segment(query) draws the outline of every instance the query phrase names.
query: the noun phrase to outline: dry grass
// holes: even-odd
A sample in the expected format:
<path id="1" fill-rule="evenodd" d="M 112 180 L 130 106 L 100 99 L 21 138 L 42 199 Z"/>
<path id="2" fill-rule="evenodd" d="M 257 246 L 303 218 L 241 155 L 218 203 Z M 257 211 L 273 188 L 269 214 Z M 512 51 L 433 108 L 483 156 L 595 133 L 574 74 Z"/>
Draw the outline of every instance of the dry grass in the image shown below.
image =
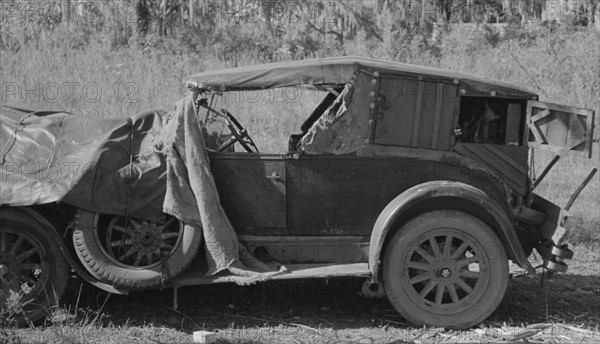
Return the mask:
<path id="1" fill-rule="evenodd" d="M 597 255 L 595 260 L 576 259 L 571 266 L 569 274 L 557 275 L 543 280 L 520 277 L 510 280 L 506 297 L 493 315 L 477 328 L 466 331 L 455 331 L 436 328 L 415 328 L 396 313 L 387 300 L 366 299 L 358 295 L 362 280 L 350 278 L 325 280 L 279 281 L 247 287 L 232 285 L 217 285 L 181 288 L 179 292 L 179 310 L 172 310 L 172 290 L 137 293 L 130 296 L 112 296 L 101 311 L 87 310 L 64 311 L 77 301 L 68 298 L 64 307 L 55 319 L 67 319 L 34 328 L 4 330 L 17 343 L 191 343 L 193 331 L 205 330 L 217 333 L 217 343 L 413 343 L 523 343 L 524 338 L 530 343 L 597 343 L 600 339 L 600 269 Z M 84 285 L 79 304 L 101 307 L 106 294 Z M 65 312 L 74 316 L 61 317 Z"/>

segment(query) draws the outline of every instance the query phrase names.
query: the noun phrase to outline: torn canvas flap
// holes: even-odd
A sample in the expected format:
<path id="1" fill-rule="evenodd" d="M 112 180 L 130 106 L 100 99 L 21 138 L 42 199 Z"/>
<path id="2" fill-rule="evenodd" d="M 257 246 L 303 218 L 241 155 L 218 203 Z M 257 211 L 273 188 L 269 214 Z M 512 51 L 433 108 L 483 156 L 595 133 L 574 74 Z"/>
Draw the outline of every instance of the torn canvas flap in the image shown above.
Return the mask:
<path id="1" fill-rule="evenodd" d="M 354 84 L 348 84 L 333 103 L 311 127 L 301 140 L 299 149 L 308 154 L 346 154 L 353 153 L 367 144 L 370 137 L 370 114 L 374 105 L 375 97 L 353 97 L 354 94 L 375 94 L 375 88 L 368 77 L 361 74 Z"/>
<path id="2" fill-rule="evenodd" d="M 248 284 L 267 279 L 268 277 L 283 271 L 278 266 L 265 264 L 256 259 L 238 240 L 237 236 L 220 203 L 219 195 L 210 168 L 210 164 L 205 144 L 202 125 L 198 119 L 194 103 L 194 92 L 177 104 L 170 121 L 166 126 L 161 136 L 163 146 L 167 155 L 167 184 L 163 211 L 185 221 L 201 225 L 205 241 L 205 251 L 207 268 L 207 275 L 213 275 L 220 272 L 231 275 L 232 280 L 240 284 Z"/>

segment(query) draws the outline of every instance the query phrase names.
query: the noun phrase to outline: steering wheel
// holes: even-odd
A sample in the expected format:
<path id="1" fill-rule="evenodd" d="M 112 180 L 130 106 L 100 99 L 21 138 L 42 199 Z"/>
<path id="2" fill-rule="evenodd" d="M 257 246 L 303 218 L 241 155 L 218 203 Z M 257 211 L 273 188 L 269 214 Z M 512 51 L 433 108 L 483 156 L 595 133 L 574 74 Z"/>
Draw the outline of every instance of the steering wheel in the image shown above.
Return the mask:
<path id="1" fill-rule="evenodd" d="M 236 142 L 239 142 L 242 147 L 248 152 L 253 153 L 259 153 L 259 152 L 254 142 L 247 131 L 232 114 L 225 109 L 221 109 L 221 111 L 224 115 L 229 129 L 233 137 L 228 140 L 219 147 L 218 150 L 220 152 L 224 151 L 230 146 Z"/>

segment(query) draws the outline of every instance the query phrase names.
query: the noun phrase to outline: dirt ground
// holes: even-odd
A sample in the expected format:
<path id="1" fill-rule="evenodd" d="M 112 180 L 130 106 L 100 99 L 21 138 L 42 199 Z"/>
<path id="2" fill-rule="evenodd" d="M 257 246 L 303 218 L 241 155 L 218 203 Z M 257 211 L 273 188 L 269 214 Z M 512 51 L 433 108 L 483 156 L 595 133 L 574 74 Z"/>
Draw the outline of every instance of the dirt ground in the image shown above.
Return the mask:
<path id="1" fill-rule="evenodd" d="M 178 293 L 179 309 L 173 310 L 173 290 L 136 293 L 129 296 L 110 296 L 99 314 L 85 308 L 96 310 L 101 308 L 107 294 L 85 286 L 79 294 L 77 282 L 72 287 L 71 295 L 80 295 L 67 299 L 65 306 L 71 313 L 88 314 L 87 326 L 86 321 L 76 320 L 75 324 L 56 324 L 43 328 L 21 330 L 17 332 L 22 343 L 61 342 L 86 343 L 90 340 L 95 343 L 176 343 L 191 342 L 193 331 L 203 330 L 215 332 L 218 343 L 480 343 L 600 343 L 600 262 L 595 258 L 573 261 L 567 274 L 530 278 L 513 275 L 505 298 L 495 313 L 477 328 L 466 331 L 415 328 L 395 312 L 386 299 L 366 299 L 358 294 L 363 280 L 350 278 L 322 280 L 277 281 L 246 287 L 231 285 L 216 285 L 180 288 Z M 89 320 L 90 311 L 99 317 Z"/>

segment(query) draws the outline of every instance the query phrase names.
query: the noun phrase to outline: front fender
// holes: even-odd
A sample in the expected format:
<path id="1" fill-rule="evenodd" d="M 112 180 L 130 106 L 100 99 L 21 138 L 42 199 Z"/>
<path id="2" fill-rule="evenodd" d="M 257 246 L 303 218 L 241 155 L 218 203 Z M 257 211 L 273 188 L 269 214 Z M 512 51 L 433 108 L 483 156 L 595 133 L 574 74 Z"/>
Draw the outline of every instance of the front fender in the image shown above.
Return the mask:
<path id="1" fill-rule="evenodd" d="M 388 235 L 401 220 L 409 220 L 411 216 L 415 216 L 414 210 L 426 211 L 443 208 L 454 208 L 460 203 L 469 207 L 463 210 L 476 216 L 487 218 L 487 223 L 494 229 L 501 240 L 510 258 L 530 273 L 534 273 L 534 269 L 528 261 L 519 241 L 510 217 L 501 205 L 480 189 L 461 182 L 447 181 L 430 181 L 410 188 L 395 198 L 386 206 L 377 219 L 371 235 L 369 249 L 369 268 L 375 282 L 379 279 L 379 268 L 383 249 Z M 441 205 L 431 201 L 444 198 L 456 199 L 461 202 L 451 202 Z M 431 208 L 422 202 L 435 205 Z"/>

